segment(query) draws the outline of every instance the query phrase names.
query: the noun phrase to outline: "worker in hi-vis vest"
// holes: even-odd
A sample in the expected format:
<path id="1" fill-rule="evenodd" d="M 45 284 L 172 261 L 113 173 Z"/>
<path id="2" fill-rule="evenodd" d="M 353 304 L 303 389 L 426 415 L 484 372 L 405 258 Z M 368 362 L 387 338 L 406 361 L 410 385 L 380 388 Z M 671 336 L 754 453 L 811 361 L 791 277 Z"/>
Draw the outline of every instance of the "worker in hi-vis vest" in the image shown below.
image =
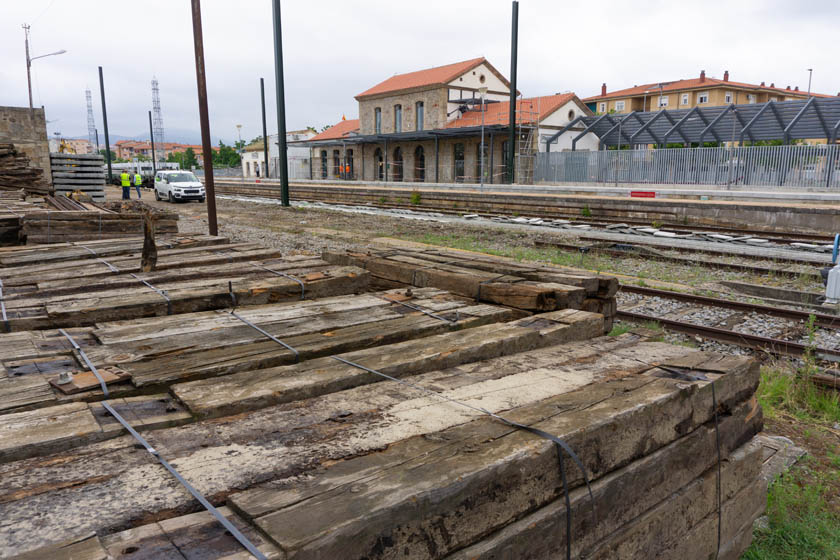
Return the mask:
<path id="1" fill-rule="evenodd" d="M 138 198 L 139 200 L 141 197 L 141 193 L 142 177 L 139 172 L 138 172 L 134 174 L 134 183 Z"/>
<path id="2" fill-rule="evenodd" d="M 122 189 L 122 199 L 127 200 L 130 198 L 130 176 L 127 170 L 123 170 L 120 176 L 121 183 Z"/>

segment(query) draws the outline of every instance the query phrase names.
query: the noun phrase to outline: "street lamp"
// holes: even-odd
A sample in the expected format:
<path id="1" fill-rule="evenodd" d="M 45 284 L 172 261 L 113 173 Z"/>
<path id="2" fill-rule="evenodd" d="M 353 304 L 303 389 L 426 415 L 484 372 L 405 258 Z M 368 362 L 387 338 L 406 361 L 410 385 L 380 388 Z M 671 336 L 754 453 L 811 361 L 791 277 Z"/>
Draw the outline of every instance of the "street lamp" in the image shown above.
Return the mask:
<path id="1" fill-rule="evenodd" d="M 808 92 L 808 96 L 810 99 L 811 95 L 811 82 L 813 70 L 812 68 L 808 68 L 807 70 L 809 73 Z"/>
<path id="2" fill-rule="evenodd" d="M 34 57 L 29 57 L 29 34 L 30 26 L 26 24 L 21 25 L 25 31 L 25 49 L 26 57 L 27 75 L 29 99 L 29 108 L 33 109 L 32 91 L 31 84 L 31 62 L 37 59 L 66 53 L 67 51 L 63 49 L 55 52 Z"/>
<path id="3" fill-rule="evenodd" d="M 236 126 L 238 135 L 238 141 L 237 150 L 240 155 L 241 155 L 241 143 L 242 145 L 241 138 L 241 130 L 242 126 L 241 124 L 237 124 Z"/>
<path id="4" fill-rule="evenodd" d="M 485 98 L 488 88 L 483 86 L 478 89 L 481 100 L 481 135 L 480 158 L 480 189 L 483 190 L 484 174 L 484 124 L 484 108 Z"/>

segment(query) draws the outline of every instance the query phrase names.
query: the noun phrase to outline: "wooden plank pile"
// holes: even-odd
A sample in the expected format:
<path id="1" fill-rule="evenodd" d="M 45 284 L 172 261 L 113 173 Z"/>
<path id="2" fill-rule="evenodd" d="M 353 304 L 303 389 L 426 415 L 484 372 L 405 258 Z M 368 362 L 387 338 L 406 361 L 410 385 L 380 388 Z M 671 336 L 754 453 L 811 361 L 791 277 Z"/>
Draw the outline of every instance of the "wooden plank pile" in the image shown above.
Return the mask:
<path id="1" fill-rule="evenodd" d="M 8 143 L 0 143 L 0 190 L 12 190 L 16 191 L 22 189 L 28 193 L 43 195 L 50 194 L 52 189 L 43 178 L 43 170 L 30 164 L 29 158 L 15 150 L 14 144 Z"/>
<path id="2" fill-rule="evenodd" d="M 282 558 L 561 558 L 565 549 L 565 498 L 555 443 L 487 416 L 486 411 L 563 439 L 580 457 L 592 486 L 592 501 L 574 462 L 563 454 L 571 507 L 573 557 L 706 559 L 717 549 L 717 451 L 721 451 L 721 558 L 735 558 L 750 541 L 752 521 L 764 507 L 765 483 L 760 476 L 762 449 L 750 440 L 761 427 L 761 413 L 754 399 L 759 369 L 750 359 L 697 352 L 683 347 L 645 341 L 638 333 L 575 342 L 576 333 L 602 331 L 603 318 L 586 312 L 567 310 L 341 354 L 343 361 L 327 358 L 172 385 L 170 392 L 108 401 L 137 425 L 151 445 L 203 494 L 226 511 L 267 552 Z M 94 403 L 76 402 L 0 416 L 0 534 L 7 556 L 26 552 L 76 558 L 130 557 L 126 550 L 151 556 L 171 544 L 179 528 L 209 523 L 208 515 L 176 517 L 199 509 L 193 497 Z M 201 539 L 183 538 L 183 554 L 198 554 Z M 715 440 L 715 410 L 719 413 L 720 448 Z M 394 381 L 372 374 L 369 369 L 389 374 Z"/>
<path id="3" fill-rule="evenodd" d="M 619 288 L 616 277 L 599 275 L 566 267 L 519 262 L 512 259 L 464 251 L 412 244 L 391 249 L 371 250 L 364 253 L 349 250 L 341 252 L 325 252 L 322 257 L 331 263 L 357 266 L 370 271 L 375 286 L 432 286 L 484 302 L 500 304 L 534 312 L 542 312 L 568 308 L 600 313 L 606 317 L 605 329 L 609 332 L 616 309 L 615 294 Z"/>
<path id="4" fill-rule="evenodd" d="M 12 331 L 0 337 L 0 557 L 89 560 L 111 558 L 246 558 L 250 556 L 160 461 L 165 460 L 268 557 L 288 559 L 562 559 L 568 542 L 573 557 L 706 559 L 715 555 L 721 525 L 720 559 L 735 558 L 750 543 L 752 522 L 763 509 L 767 485 L 760 475 L 764 449 L 752 439 L 763 423 L 755 395 L 759 377 L 755 361 L 651 341 L 646 330 L 602 337 L 608 317 L 559 305 L 556 300 L 610 298 L 608 280 L 551 268 L 567 282 L 502 260 L 490 283 L 481 274 L 495 259 L 449 265 L 424 252 L 358 257 L 368 269 L 305 255 L 281 257 L 270 249 L 209 236 L 177 237 L 159 248 L 157 271 L 139 273 L 139 239 L 0 250 L 0 273 Z M 505 301 L 490 303 L 485 293 L 466 292 L 471 284 L 552 284 L 553 295 L 538 299 L 528 289 L 487 292 Z M 371 277 L 405 264 L 413 266 L 388 288 L 367 292 Z M 152 288 L 139 293 L 133 274 L 166 291 L 172 310 Z M 146 445 L 130 434 L 111 409 L 143 435 Z M 574 451 L 583 468 L 558 448 L 557 439 Z M 106 396 L 88 360 L 108 387 Z"/>
<path id="5" fill-rule="evenodd" d="M 56 195 L 63 195 L 77 191 L 81 191 L 95 200 L 104 201 L 105 195 L 104 188 L 105 184 L 104 157 L 100 154 L 50 153 L 51 171 Z"/>

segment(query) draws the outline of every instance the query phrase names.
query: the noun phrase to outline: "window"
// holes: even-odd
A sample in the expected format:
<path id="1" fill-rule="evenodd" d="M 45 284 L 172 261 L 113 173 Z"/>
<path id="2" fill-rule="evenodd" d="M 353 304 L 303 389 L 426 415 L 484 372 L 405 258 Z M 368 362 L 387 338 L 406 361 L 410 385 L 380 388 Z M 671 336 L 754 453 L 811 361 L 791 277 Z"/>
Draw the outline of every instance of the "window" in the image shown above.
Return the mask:
<path id="1" fill-rule="evenodd" d="M 375 126 L 375 134 L 381 134 L 381 125 L 382 121 L 381 116 L 381 108 L 374 108 Z"/>
<path id="2" fill-rule="evenodd" d="M 689 94 L 685 93 L 681 95 L 681 105 L 688 105 L 689 103 Z"/>
<path id="3" fill-rule="evenodd" d="M 725 103 L 732 103 L 733 97 L 733 96 L 732 92 L 727 92 L 729 91 L 725 92 Z"/>
<path id="4" fill-rule="evenodd" d="M 402 126 L 402 105 L 394 105 L 394 132 L 396 133 L 401 132 Z"/>
<path id="5" fill-rule="evenodd" d="M 328 175 L 327 166 L 327 150 L 320 150 L 321 176 L 322 179 L 326 179 Z"/>
<path id="6" fill-rule="evenodd" d="M 708 103 L 709 99 L 709 93 L 707 92 L 701 92 L 697 94 L 697 103 L 699 104 L 703 104 Z"/>
<path id="7" fill-rule="evenodd" d="M 349 149 L 346 151 L 345 162 L 345 169 L 346 179 L 352 179 L 354 175 L 354 154 L 353 149 Z"/>
<path id="8" fill-rule="evenodd" d="M 624 111 L 625 107 L 625 101 L 621 100 L 623 101 L 616 101 L 614 107 L 616 111 Z"/>
<path id="9" fill-rule="evenodd" d="M 424 150 L 422 146 L 418 146 L 415 150 L 414 157 L 414 180 L 418 182 L 425 182 L 425 157 Z"/>
<path id="10" fill-rule="evenodd" d="M 415 103 L 415 128 L 418 132 L 424 130 L 424 104 L 421 100 Z"/>
<path id="11" fill-rule="evenodd" d="M 660 108 L 665 107 L 667 107 L 669 103 L 669 97 L 667 96 L 660 96 L 658 101 L 659 105 L 658 105 Z"/>
<path id="12" fill-rule="evenodd" d="M 606 102 L 601 102 L 599 105 L 599 112 L 601 113 L 605 113 L 606 111 Z"/>
<path id="13" fill-rule="evenodd" d="M 569 121 L 572 121 L 575 117 L 575 111 L 570 109 L 567 116 Z"/>
<path id="14" fill-rule="evenodd" d="M 336 149 L 337 150 L 333 150 L 333 177 L 339 177 L 342 175 L 341 170 L 341 164 L 340 151 Z"/>
<path id="15" fill-rule="evenodd" d="M 756 102 L 756 95 L 752 94 L 748 94 L 747 97 L 747 102 L 750 104 L 755 104 Z"/>

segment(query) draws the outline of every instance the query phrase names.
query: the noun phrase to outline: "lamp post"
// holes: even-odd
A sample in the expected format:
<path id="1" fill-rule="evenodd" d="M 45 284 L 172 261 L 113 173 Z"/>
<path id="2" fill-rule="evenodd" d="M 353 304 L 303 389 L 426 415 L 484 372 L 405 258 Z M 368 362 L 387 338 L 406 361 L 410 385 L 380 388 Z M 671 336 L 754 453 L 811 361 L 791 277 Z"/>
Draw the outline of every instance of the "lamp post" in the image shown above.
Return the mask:
<path id="1" fill-rule="evenodd" d="M 485 173 L 484 166 L 484 155 L 485 151 L 484 144 L 484 110 L 485 96 L 488 88 L 484 86 L 477 89 L 481 99 L 481 134 L 480 157 L 480 189 L 483 190 L 484 174 Z"/>
<path id="2" fill-rule="evenodd" d="M 21 25 L 25 31 L 25 48 L 26 58 L 27 76 L 29 100 L 29 108 L 33 110 L 33 104 L 31 82 L 31 62 L 37 59 L 66 53 L 67 51 L 63 49 L 55 52 L 33 57 L 29 57 L 29 34 L 30 26 L 26 24 Z"/>
<path id="3" fill-rule="evenodd" d="M 810 99 L 811 95 L 811 84 L 813 69 L 811 68 L 806 69 L 809 73 L 808 92 L 808 96 Z"/>

